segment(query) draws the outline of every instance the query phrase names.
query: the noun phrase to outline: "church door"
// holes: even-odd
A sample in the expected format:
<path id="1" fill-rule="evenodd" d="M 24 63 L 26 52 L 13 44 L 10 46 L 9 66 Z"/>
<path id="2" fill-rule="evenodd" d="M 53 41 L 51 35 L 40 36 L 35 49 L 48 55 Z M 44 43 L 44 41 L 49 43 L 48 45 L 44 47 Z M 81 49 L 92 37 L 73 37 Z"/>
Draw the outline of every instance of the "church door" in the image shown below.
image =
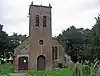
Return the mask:
<path id="1" fill-rule="evenodd" d="M 19 70 L 28 70 L 28 57 L 19 57 Z"/>
<path id="2" fill-rule="evenodd" d="M 45 70 L 45 57 L 41 55 L 39 57 L 38 55 L 37 62 L 37 70 Z"/>

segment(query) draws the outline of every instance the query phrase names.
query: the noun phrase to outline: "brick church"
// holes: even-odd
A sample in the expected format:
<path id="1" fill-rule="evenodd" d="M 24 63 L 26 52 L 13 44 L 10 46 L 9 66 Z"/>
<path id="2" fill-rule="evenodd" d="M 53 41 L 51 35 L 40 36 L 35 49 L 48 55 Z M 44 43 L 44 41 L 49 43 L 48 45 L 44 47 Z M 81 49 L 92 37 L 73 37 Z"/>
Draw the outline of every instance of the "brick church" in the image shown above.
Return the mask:
<path id="1" fill-rule="evenodd" d="M 29 8 L 29 37 L 14 50 L 14 71 L 16 72 L 25 71 L 29 69 L 38 70 L 51 70 L 55 68 L 55 64 L 62 63 L 63 66 L 65 54 L 64 49 L 60 43 L 59 45 L 59 42 L 54 38 L 52 38 L 52 14 L 51 10 L 52 8 L 50 4 L 47 6 L 38 5 L 34 5 L 33 2 L 32 2 Z"/>

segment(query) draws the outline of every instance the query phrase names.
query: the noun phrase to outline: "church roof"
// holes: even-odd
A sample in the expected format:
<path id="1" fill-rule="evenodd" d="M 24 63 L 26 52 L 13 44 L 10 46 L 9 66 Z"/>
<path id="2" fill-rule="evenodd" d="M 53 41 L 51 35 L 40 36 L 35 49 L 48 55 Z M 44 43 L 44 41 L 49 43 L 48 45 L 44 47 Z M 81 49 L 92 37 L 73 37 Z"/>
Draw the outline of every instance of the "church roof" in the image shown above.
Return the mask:
<path id="1" fill-rule="evenodd" d="M 56 38 L 52 38 L 52 45 L 61 45 L 57 40 Z"/>
<path id="2" fill-rule="evenodd" d="M 27 39 L 22 42 L 24 43 L 22 43 L 14 49 L 14 55 L 19 54 L 17 53 L 21 53 L 19 52 L 30 44 L 30 37 L 27 38 Z"/>

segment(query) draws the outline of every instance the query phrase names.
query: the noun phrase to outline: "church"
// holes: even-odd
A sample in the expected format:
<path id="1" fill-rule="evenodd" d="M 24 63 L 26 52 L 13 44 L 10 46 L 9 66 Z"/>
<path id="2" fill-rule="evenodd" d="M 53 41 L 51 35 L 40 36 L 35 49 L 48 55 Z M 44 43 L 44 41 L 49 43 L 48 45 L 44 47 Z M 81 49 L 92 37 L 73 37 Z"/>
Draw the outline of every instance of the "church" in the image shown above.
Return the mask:
<path id="1" fill-rule="evenodd" d="M 15 48 L 14 53 L 14 61 L 13 59 L 14 70 L 15 72 L 26 71 L 29 69 L 38 70 L 51 70 L 55 68 L 55 65 L 61 63 L 62 65 L 63 67 L 63 65 L 65 61 L 64 62 L 65 54 L 64 49 L 60 43 L 54 38 L 52 38 L 52 10 L 51 12 L 52 7 L 50 3 L 48 6 L 38 5 L 34 5 L 33 2 L 32 2 L 29 8 L 29 37 L 22 43 L 17 47 Z"/>

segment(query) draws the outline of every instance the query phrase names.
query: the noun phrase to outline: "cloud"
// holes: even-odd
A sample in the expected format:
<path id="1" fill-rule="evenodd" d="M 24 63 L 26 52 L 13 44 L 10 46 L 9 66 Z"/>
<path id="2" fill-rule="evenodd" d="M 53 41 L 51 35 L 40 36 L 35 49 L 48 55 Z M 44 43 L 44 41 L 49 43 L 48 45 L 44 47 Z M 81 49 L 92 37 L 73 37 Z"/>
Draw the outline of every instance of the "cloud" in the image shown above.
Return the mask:
<path id="1" fill-rule="evenodd" d="M 52 9 L 52 26 L 53 36 L 57 35 L 62 32 L 60 31 L 64 29 L 65 29 L 72 25 L 76 25 L 74 26 L 79 27 L 90 28 L 94 25 L 95 21 L 94 17 L 96 17 L 99 12 L 100 14 L 100 8 L 99 10 L 100 4 L 99 6 L 100 2 L 99 0 L 34 0 L 34 4 L 45 5 L 49 5 L 50 2 L 53 8 Z M 13 33 L 11 32 L 15 32 L 23 34 L 28 34 L 28 28 L 29 24 L 27 16 L 28 16 L 29 8 L 29 6 L 31 2 L 31 0 L 0 0 L 0 6 L 1 4 L 0 11 L 1 9 L 0 16 L 0 23 L 5 25 L 4 28 L 4 30 L 8 32 L 10 36 Z"/>

